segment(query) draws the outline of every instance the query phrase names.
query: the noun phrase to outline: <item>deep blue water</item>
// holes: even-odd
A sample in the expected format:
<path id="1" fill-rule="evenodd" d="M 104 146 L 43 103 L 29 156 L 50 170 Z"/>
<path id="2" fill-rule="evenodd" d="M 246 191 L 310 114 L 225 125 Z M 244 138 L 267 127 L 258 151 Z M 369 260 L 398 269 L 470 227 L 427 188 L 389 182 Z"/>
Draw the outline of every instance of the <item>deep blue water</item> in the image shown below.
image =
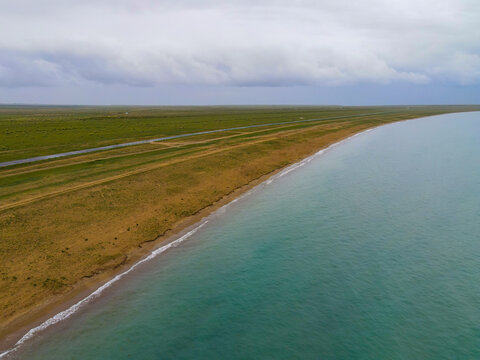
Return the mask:
<path id="1" fill-rule="evenodd" d="M 480 359 L 480 116 L 479 112 L 438 116 L 388 125 L 360 135 L 333 148 L 301 167 L 260 187 L 213 218 L 193 236 L 144 265 L 74 316 L 37 336 L 13 354 L 15 358 L 37 359 Z"/>

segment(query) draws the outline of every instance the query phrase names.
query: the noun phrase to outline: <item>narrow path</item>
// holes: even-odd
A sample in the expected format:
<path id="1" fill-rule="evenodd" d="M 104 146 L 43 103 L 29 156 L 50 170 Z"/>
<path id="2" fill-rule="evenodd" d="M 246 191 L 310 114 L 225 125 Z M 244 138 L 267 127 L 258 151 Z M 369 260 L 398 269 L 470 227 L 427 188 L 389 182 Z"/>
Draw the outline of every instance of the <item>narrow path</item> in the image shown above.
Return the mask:
<path id="1" fill-rule="evenodd" d="M 81 164 L 96 162 L 96 161 L 126 157 L 134 155 L 158 152 L 158 151 L 163 149 L 157 148 L 123 154 L 108 156 L 109 152 L 107 150 L 104 154 L 108 155 L 103 157 L 87 158 L 85 160 L 81 157 L 79 157 L 80 161 L 70 162 L 65 163 L 66 159 L 61 159 L 44 164 L 45 167 L 37 167 L 44 165 L 40 164 L 34 164 L 17 169 L 6 169 L 0 174 L 0 178 L 5 178 L 10 176 L 14 176 L 46 170 L 49 170 L 62 167 Z M 237 132 L 230 135 L 226 135 L 200 140 L 173 142 L 166 142 L 162 143 L 156 142 L 151 142 L 150 144 L 158 146 L 159 145 L 164 147 L 165 149 L 170 148 L 181 148 L 187 145 L 198 144 L 206 144 L 210 142 L 237 137 L 248 134 L 252 135 L 266 131 L 263 129 L 261 130 L 257 130 L 246 132 Z M 288 129 L 292 126 L 288 125 L 275 127 L 274 130 L 281 130 Z M 56 165 L 58 161 L 60 163 Z M 316 126 L 315 124 L 311 126 Z"/>
<path id="2" fill-rule="evenodd" d="M 287 124 L 300 123 L 348 118 L 371 116 L 376 115 L 395 112 L 393 111 L 382 111 L 384 112 L 379 112 L 363 114 L 347 115 L 323 118 L 300 120 L 262 124 L 243 126 L 230 128 L 211 130 L 193 133 L 181 134 L 153 139 L 143 140 L 125 143 L 86 149 L 67 152 L 41 156 L 24 159 L 14 160 L 4 162 L 0 162 L 0 168 L 14 165 L 28 163 L 45 160 L 63 157 L 88 153 L 92 152 L 145 144 L 149 143 L 174 139 L 194 136 L 228 131 L 270 126 Z"/>

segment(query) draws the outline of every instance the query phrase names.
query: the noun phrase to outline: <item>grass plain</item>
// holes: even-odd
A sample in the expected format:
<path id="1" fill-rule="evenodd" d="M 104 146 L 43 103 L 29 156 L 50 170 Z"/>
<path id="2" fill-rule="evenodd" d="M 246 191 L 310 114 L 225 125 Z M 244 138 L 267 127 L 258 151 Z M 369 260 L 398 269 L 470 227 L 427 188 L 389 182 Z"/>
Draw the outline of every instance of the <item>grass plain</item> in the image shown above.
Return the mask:
<path id="1" fill-rule="evenodd" d="M 188 224 L 239 189 L 245 189 L 272 173 L 356 132 L 391 122 L 450 112 L 480 110 L 473 106 L 365 107 L 189 107 L 169 108 L 127 107 L 4 107 L 0 108 L 0 162 L 36 156 L 178 134 L 250 125 L 306 119 L 324 119 L 339 116 L 350 116 L 346 118 L 269 126 L 207 134 L 1 168 L 0 177 L 0 337 L 4 337 L 21 324 L 45 312 L 50 305 L 61 302 L 88 284 L 95 284 L 134 262 L 148 249 Z"/>

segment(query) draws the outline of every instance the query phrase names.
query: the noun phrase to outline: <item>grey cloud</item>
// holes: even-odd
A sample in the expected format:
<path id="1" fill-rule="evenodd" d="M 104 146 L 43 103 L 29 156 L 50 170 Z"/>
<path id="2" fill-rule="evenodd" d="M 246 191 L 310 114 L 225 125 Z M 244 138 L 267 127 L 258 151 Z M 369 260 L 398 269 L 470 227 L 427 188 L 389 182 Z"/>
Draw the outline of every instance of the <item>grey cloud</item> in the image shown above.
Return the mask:
<path id="1" fill-rule="evenodd" d="M 333 85 L 365 80 L 381 83 L 386 83 L 395 80 L 423 83 L 429 80 L 425 75 L 409 72 L 404 72 L 393 69 L 372 54 L 363 54 L 355 59 L 347 58 L 344 54 L 331 52 L 327 49 L 309 50 L 305 53 L 297 52 L 298 59 L 292 58 L 286 50 L 273 49 L 267 50 L 230 48 L 227 53 L 214 53 L 207 56 L 187 56 L 171 53 L 146 54 L 140 57 L 136 52 L 134 57 L 113 55 L 109 55 L 109 51 L 80 54 L 64 50 L 51 52 L 4 51 L 0 57 L 0 85 L 13 87 L 34 85 L 43 86 L 51 86 L 70 82 L 77 83 L 88 81 L 106 84 L 124 84 L 132 86 L 152 86 L 160 84 L 196 84 L 250 86 L 283 86 L 325 84 Z"/>
<path id="2" fill-rule="evenodd" d="M 52 62 L 40 56 L 25 56 L 16 52 L 4 51 L 0 51 L 0 86 L 10 87 L 25 86 L 51 86 L 66 81 L 65 74 L 56 62 Z"/>
<path id="3" fill-rule="evenodd" d="M 479 40 L 480 6 L 478 2 L 466 0 L 403 0 L 323 1 L 247 0 L 223 1 L 217 0 L 197 1 L 109 0 L 87 1 L 59 0 L 29 1 L 25 0 L 4 0 L 0 6 L 0 86 L 15 87 L 36 85 L 43 86 L 90 83 L 119 84 L 144 87 L 165 84 L 185 84 L 235 86 L 268 86 L 335 85 L 363 83 L 389 84 L 393 82 L 423 84 L 440 80 L 461 84 L 475 84 L 480 82 L 480 46 Z"/>

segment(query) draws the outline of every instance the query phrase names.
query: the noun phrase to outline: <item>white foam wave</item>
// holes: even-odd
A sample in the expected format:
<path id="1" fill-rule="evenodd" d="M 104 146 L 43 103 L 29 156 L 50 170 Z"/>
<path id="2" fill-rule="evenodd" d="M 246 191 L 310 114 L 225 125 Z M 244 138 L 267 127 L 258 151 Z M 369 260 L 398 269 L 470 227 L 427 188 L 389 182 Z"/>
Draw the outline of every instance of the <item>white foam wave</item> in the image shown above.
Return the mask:
<path id="1" fill-rule="evenodd" d="M 39 332 L 63 320 L 67 319 L 92 300 L 100 295 L 106 289 L 132 271 L 140 265 L 150 260 L 169 249 L 176 246 L 191 236 L 207 223 L 209 221 L 205 221 L 198 226 L 177 239 L 153 251 L 146 257 L 134 264 L 127 270 L 111 279 L 92 293 L 69 308 L 53 316 L 38 326 L 33 328 L 29 331 L 19 340 L 17 342 L 14 347 L 0 354 L 1 359 L 16 349 L 26 341 Z"/>
<path id="2" fill-rule="evenodd" d="M 315 157 L 322 154 L 336 146 L 353 138 L 367 132 L 368 132 L 374 129 L 368 129 L 358 133 L 332 144 L 325 148 L 306 158 L 295 164 L 291 165 L 278 174 L 273 176 L 264 183 L 268 185 L 275 180 L 297 169 L 310 162 Z"/>
<path id="3" fill-rule="evenodd" d="M 307 163 L 311 161 L 311 157 L 304 159 L 298 163 L 296 163 L 288 167 L 279 173 L 273 176 L 264 183 L 268 185 L 271 184 L 274 180 L 279 178 L 301 167 Z"/>

